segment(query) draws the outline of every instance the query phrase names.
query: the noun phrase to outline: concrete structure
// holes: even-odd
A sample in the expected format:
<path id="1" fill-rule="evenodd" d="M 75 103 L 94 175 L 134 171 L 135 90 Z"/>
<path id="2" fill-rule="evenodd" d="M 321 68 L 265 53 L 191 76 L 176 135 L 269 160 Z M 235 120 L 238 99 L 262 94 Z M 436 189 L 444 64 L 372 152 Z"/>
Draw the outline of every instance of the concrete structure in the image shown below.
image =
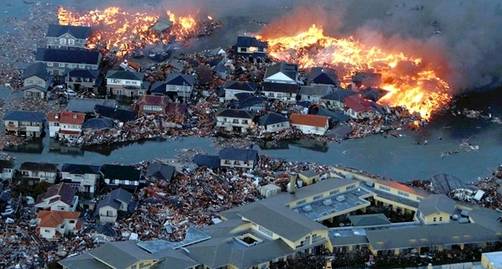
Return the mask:
<path id="1" fill-rule="evenodd" d="M 101 62 L 101 56 L 98 51 L 78 50 L 54 49 L 50 49 L 38 48 L 36 54 L 36 62 L 44 63 L 47 67 L 47 72 L 51 75 L 58 77 L 62 77 L 66 75 L 68 71 L 76 69 L 94 70 L 98 70 Z"/>
<path id="2" fill-rule="evenodd" d="M 56 236 L 62 236 L 73 233 L 80 228 L 81 225 L 78 219 L 80 214 L 79 212 L 57 211 L 47 211 L 43 210 L 38 212 L 37 217 L 38 226 L 37 227 L 40 237 L 50 240 L 55 239 Z"/>
<path id="3" fill-rule="evenodd" d="M 98 182 L 101 178 L 101 174 L 98 166 L 75 164 L 64 163 L 61 168 L 61 176 L 62 180 L 69 183 L 73 185 L 74 188 L 78 190 L 78 192 L 83 193 L 94 194 L 96 190 Z"/>
<path id="4" fill-rule="evenodd" d="M 82 131 L 82 126 L 85 120 L 86 116 L 84 113 L 70 112 L 63 112 L 57 113 L 49 112 L 47 116 L 48 120 L 49 129 L 49 133 L 50 137 L 55 138 L 62 140 L 67 140 L 71 141 L 77 138 L 81 135 Z"/>
<path id="5" fill-rule="evenodd" d="M 27 137 L 38 138 L 42 136 L 44 129 L 45 116 L 42 112 L 19 111 L 12 111 L 7 113 L 4 117 L 4 123 L 6 134 L 18 136 Z"/>
<path id="6" fill-rule="evenodd" d="M 313 103 L 319 103 L 322 97 L 326 96 L 330 94 L 334 93 L 334 87 L 330 85 L 310 85 L 306 86 L 301 86 L 299 92 L 300 99 L 301 101 L 305 101 Z"/>
<path id="7" fill-rule="evenodd" d="M 256 127 L 253 121 L 252 122 L 253 116 L 249 112 L 242 110 L 227 109 L 222 111 L 221 111 L 216 114 L 216 127 L 225 132 L 245 133 L 249 132 Z"/>
<path id="8" fill-rule="evenodd" d="M 48 187 L 46 192 L 39 196 L 35 205 L 36 209 L 42 209 L 54 211 L 75 211 L 78 204 L 78 196 L 75 195 L 76 192 L 72 185 L 67 183 L 62 183 Z"/>
<path id="9" fill-rule="evenodd" d="M 110 70 L 106 76 L 106 83 L 108 91 L 117 96 L 130 97 L 132 98 L 144 95 L 148 88 L 146 82 L 144 82 L 144 73 L 130 71 L 128 70 Z"/>
<path id="10" fill-rule="evenodd" d="M 258 161 L 258 153 L 256 150 L 248 149 L 229 148 L 225 148 L 220 151 L 219 155 L 220 159 L 220 166 L 223 167 L 235 168 L 252 169 L 254 168 Z"/>
<path id="11" fill-rule="evenodd" d="M 57 25 L 52 24 L 48 26 L 48 31 L 46 37 L 47 44 L 47 48 L 66 49 L 86 49 L 87 41 L 91 34 L 91 28 L 86 26 Z"/>
<path id="12" fill-rule="evenodd" d="M 292 113 L 290 116 L 290 124 L 300 130 L 302 133 L 306 134 L 325 135 L 329 127 L 329 118 L 324 116 L 308 114 L 304 114 Z"/>

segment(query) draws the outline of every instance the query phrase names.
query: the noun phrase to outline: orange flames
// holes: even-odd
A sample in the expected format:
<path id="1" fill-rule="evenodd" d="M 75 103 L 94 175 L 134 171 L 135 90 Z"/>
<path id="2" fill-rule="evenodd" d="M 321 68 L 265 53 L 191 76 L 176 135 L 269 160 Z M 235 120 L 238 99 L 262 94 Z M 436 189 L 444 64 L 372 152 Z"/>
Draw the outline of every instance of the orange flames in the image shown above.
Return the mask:
<path id="1" fill-rule="evenodd" d="M 116 51 L 117 56 L 123 56 L 139 48 L 160 42 L 167 43 L 172 40 L 184 40 L 194 36 L 197 30 L 197 22 L 193 16 L 177 16 L 168 10 L 167 14 L 171 25 L 165 33 L 160 33 L 151 29 L 159 20 L 160 16 L 150 14 L 146 12 L 139 12 L 131 13 L 118 7 L 109 7 L 103 10 L 93 10 L 83 14 L 78 14 L 61 7 L 58 10 L 58 16 L 59 24 L 64 25 L 85 26 L 89 26 L 93 27 L 93 33 L 88 43 L 88 48 L 101 48 L 110 51 Z"/>
<path id="2" fill-rule="evenodd" d="M 268 52 L 271 57 L 283 61 L 298 63 L 302 69 L 318 66 L 328 66 L 336 69 L 343 85 L 350 85 L 352 81 L 352 76 L 358 72 L 370 72 L 380 74 L 381 78 L 377 87 L 389 91 L 379 102 L 393 107 L 398 106 L 406 107 L 410 112 L 419 114 L 423 119 L 428 120 L 433 112 L 438 110 L 448 104 L 451 99 L 448 82 L 439 77 L 437 70 L 425 64 L 421 58 L 411 57 L 401 52 L 397 53 L 389 52 L 374 46 L 368 46 L 352 38 L 337 38 L 324 35 L 323 28 L 313 25 L 307 30 L 296 34 L 276 37 L 268 37 L 258 36 L 258 38 L 268 42 Z M 360 87 L 366 87 L 371 85 L 360 85 Z"/>

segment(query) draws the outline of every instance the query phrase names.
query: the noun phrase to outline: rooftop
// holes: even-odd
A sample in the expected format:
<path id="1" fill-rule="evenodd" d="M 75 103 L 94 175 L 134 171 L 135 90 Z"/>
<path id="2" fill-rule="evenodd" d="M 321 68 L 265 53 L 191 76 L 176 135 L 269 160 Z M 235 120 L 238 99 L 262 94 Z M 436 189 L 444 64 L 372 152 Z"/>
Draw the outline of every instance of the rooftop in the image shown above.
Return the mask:
<path id="1" fill-rule="evenodd" d="M 82 64 L 86 64 L 97 65 L 100 59 L 100 55 L 98 51 L 79 50 L 53 49 L 38 48 L 36 54 L 36 61 L 45 62 L 67 63 Z"/>
<path id="2" fill-rule="evenodd" d="M 40 112 L 24 111 L 10 111 L 12 112 L 8 112 L 4 117 L 4 120 L 13 121 L 18 121 L 37 122 L 41 122 L 45 121 L 46 118 L 44 114 Z"/>
<path id="3" fill-rule="evenodd" d="M 258 158 L 258 152 L 255 150 L 250 149 L 230 148 L 223 148 L 219 153 L 219 155 L 220 159 L 225 160 L 231 160 L 250 161 L 256 161 Z"/>
<path id="4" fill-rule="evenodd" d="M 217 117 L 226 117 L 239 118 L 252 119 L 253 117 L 250 113 L 244 110 L 230 109 L 226 109 L 221 111 L 216 114 Z"/>
<path id="5" fill-rule="evenodd" d="M 65 124 L 81 125 L 84 123 L 85 119 L 85 113 L 71 112 L 66 111 L 64 112 L 57 113 L 49 112 L 47 116 L 49 122 L 57 122 Z"/>
<path id="6" fill-rule="evenodd" d="M 308 114 L 304 114 L 292 113 L 290 116 L 290 120 L 291 124 L 303 125 L 319 127 L 324 127 L 328 126 L 328 117 L 318 115 Z"/>
<path id="7" fill-rule="evenodd" d="M 62 25 L 50 24 L 48 28 L 47 37 L 59 37 L 67 33 L 78 39 L 86 39 L 90 36 L 91 32 L 91 27 L 84 26 L 80 26 Z"/>

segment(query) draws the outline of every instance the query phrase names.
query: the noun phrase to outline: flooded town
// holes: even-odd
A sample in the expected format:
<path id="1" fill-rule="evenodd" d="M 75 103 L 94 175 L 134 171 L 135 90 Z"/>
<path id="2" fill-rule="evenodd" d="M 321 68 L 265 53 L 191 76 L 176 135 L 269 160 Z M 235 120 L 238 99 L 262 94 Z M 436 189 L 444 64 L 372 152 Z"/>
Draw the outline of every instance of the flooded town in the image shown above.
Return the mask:
<path id="1" fill-rule="evenodd" d="M 7 0 L 0 9 L 0 207 L 0 268 L 193 269 L 228 268 L 502 268 L 502 95 L 499 79 L 502 62 L 495 47 L 502 45 L 502 40 L 489 29 L 502 24 L 500 3 L 486 0 L 477 4 L 456 0 L 443 4 L 432 1 L 284 1 L 181 1 Z M 444 16 L 446 10 L 457 16 Z"/>

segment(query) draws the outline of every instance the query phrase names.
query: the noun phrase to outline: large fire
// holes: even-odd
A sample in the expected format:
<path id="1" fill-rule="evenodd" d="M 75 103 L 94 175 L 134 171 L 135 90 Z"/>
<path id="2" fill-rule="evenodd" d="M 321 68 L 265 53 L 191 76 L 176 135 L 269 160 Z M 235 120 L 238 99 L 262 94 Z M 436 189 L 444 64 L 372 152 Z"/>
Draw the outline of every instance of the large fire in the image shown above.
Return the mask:
<path id="1" fill-rule="evenodd" d="M 353 75 L 359 72 L 369 72 L 381 75 L 377 87 L 389 91 L 379 102 L 393 107 L 398 106 L 406 107 L 411 113 L 419 113 L 422 118 L 426 120 L 430 118 L 432 113 L 447 105 L 451 99 L 448 83 L 438 75 L 437 71 L 429 65 L 425 64 L 421 58 L 408 56 L 401 52 L 397 53 L 389 52 L 374 46 L 368 46 L 352 38 L 337 38 L 324 35 L 323 28 L 313 25 L 307 30 L 293 35 L 275 37 L 257 36 L 268 43 L 268 52 L 271 57 L 279 60 L 298 63 L 302 69 L 319 66 L 328 66 L 333 68 L 337 71 L 343 85 L 351 85 Z M 357 85 L 361 88 L 369 85 Z"/>
<path id="2" fill-rule="evenodd" d="M 61 7 L 58 10 L 58 19 L 60 25 L 89 26 L 93 27 L 93 33 L 88 43 L 88 48 L 97 48 L 116 51 L 118 56 L 122 56 L 142 47 L 160 42 L 167 43 L 172 40 L 185 40 L 196 35 L 198 23 L 194 17 L 190 15 L 186 16 L 177 16 L 169 10 L 163 15 L 168 19 L 171 24 L 166 31 L 159 32 L 152 29 L 159 21 L 162 15 L 155 15 L 145 12 L 129 12 L 117 7 L 109 7 L 103 10 L 93 10 L 83 14 L 79 14 Z"/>

